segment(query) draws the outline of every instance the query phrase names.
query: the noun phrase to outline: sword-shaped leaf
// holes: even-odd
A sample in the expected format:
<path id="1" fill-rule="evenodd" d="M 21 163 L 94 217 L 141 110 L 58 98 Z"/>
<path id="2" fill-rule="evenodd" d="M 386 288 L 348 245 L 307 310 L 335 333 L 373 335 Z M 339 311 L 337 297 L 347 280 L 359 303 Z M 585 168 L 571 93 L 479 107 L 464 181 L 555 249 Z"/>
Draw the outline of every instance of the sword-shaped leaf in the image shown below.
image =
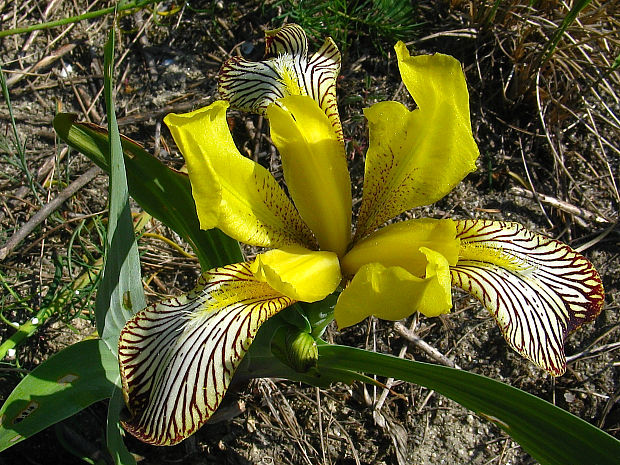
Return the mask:
<path id="1" fill-rule="evenodd" d="M 326 344 L 319 346 L 319 369 L 345 369 L 399 379 L 432 389 L 457 402 L 500 427 L 516 441 L 538 462 L 543 465 L 591 464 L 608 465 L 617 465 L 620 454 L 620 441 L 583 420 L 546 401 L 513 387 L 483 376 L 452 368 L 398 358 L 387 354 L 375 353 L 351 347 Z"/>
<path id="2" fill-rule="evenodd" d="M 118 367 L 116 358 L 102 340 L 84 340 L 66 348 L 48 359 L 26 376 L 8 397 L 0 409 L 0 451 L 5 449 L 80 411 L 95 402 L 110 397 L 115 387 L 114 383 L 118 376 Z"/>
<path id="3" fill-rule="evenodd" d="M 109 134 L 108 161 L 110 168 L 109 197 L 109 215 L 106 240 L 105 262 L 102 280 L 98 290 L 95 309 L 97 329 L 101 338 L 108 346 L 112 352 L 116 353 L 119 334 L 125 323 L 132 315 L 146 306 L 146 302 L 142 285 L 139 255 L 133 227 L 122 146 L 115 114 L 113 75 L 114 63 L 114 32 L 112 28 L 105 46 L 104 73 L 104 85 Z"/>

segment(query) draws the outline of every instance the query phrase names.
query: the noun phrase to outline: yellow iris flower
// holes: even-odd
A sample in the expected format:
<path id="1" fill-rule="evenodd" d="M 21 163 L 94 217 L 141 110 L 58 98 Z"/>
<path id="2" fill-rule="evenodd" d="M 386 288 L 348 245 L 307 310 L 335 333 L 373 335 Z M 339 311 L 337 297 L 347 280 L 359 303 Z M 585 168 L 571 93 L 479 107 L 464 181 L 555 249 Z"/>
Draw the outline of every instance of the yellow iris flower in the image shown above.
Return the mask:
<path id="1" fill-rule="evenodd" d="M 341 57 L 330 38 L 314 56 L 308 58 L 306 36 L 298 26 L 290 25 L 268 34 L 268 50 L 277 57 L 256 64 L 237 58 L 225 63 L 220 76 L 220 92 L 224 99 L 187 114 L 170 114 L 164 119 L 186 161 L 201 228 L 217 228 L 241 242 L 270 249 L 252 261 L 208 271 L 191 294 L 147 308 L 130 320 L 120 336 L 119 355 L 125 397 L 132 417 L 124 426 L 140 439 L 157 444 L 174 444 L 196 431 L 218 406 L 242 358 L 263 321 L 295 301 L 316 302 L 341 289 L 334 315 L 340 328 L 352 325 L 371 315 L 388 320 L 398 320 L 418 311 L 430 317 L 451 311 L 451 285 L 459 286 L 477 297 L 493 314 L 510 346 L 554 376 L 565 371 L 564 339 L 569 332 L 599 314 L 603 300 L 602 282 L 590 262 L 564 244 L 530 232 L 515 223 L 421 218 L 387 224 L 401 213 L 440 200 L 474 169 L 479 153 L 471 131 L 467 86 L 459 61 L 442 54 L 411 57 L 402 42 L 395 47 L 402 80 L 418 106 L 413 111 L 396 102 L 380 102 L 364 111 L 369 127 L 362 201 L 353 232 L 351 187 L 340 122 L 335 101 L 335 84 Z M 288 196 L 265 167 L 239 154 L 229 130 L 226 116 L 229 102 L 242 109 L 264 113 L 270 122 L 271 137 L 280 154 Z"/>

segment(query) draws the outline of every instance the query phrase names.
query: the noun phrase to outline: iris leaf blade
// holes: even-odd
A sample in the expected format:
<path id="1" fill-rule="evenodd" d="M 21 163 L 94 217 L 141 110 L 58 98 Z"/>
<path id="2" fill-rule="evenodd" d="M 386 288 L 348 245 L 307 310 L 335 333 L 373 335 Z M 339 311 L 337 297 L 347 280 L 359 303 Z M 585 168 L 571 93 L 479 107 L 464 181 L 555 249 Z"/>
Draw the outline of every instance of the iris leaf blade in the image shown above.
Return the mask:
<path id="1" fill-rule="evenodd" d="M 526 392 L 483 376 L 442 366 L 402 359 L 389 355 L 365 351 L 351 347 L 332 345 L 320 345 L 319 350 L 319 368 L 355 370 L 398 379 L 418 384 L 434 390 L 466 407 L 500 427 L 524 448 L 531 456 L 544 465 L 564 465 L 570 463 L 584 463 L 604 465 L 616 465 L 620 452 L 620 442 L 608 434 L 568 412 Z"/>
<path id="2" fill-rule="evenodd" d="M 106 438 L 108 450 L 112 456 L 116 465 L 136 465 L 136 460 L 127 448 L 123 440 L 124 432 L 120 423 L 120 414 L 125 405 L 121 389 L 115 386 L 108 406 L 107 431 Z M 120 385 L 120 378 L 117 378 L 117 384 Z"/>
<path id="3" fill-rule="evenodd" d="M 131 213 L 122 146 L 115 114 L 113 77 L 114 61 L 114 30 L 111 29 L 104 53 L 104 89 L 108 121 L 109 139 L 109 161 L 110 171 L 109 194 L 109 215 L 106 244 L 105 262 L 102 279 L 97 295 L 95 312 L 98 332 L 101 338 L 108 346 L 112 352 L 116 354 L 120 332 L 126 322 L 133 314 L 146 306 L 146 302 L 142 285 L 140 265 L 137 243 L 135 237 Z"/>
<path id="4" fill-rule="evenodd" d="M 25 377 L 11 393 L 0 410 L 0 451 L 7 448 L 78 412 L 97 401 L 110 397 L 115 387 L 115 381 L 118 377 L 118 365 L 115 357 L 103 341 L 92 339 L 77 343 L 55 354 Z"/>

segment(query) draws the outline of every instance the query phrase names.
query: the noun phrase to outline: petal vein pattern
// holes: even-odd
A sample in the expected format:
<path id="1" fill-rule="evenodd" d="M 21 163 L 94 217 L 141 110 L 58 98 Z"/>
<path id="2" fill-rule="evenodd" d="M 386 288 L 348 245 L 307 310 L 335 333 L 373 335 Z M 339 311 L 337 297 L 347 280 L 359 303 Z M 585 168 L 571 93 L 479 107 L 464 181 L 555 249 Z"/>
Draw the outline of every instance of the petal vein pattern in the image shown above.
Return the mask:
<path id="1" fill-rule="evenodd" d="M 228 100 L 233 107 L 240 110 L 264 114 L 268 105 L 287 95 L 285 85 L 281 81 L 274 61 L 252 62 L 239 57 L 233 57 L 224 64 L 220 71 L 219 82 L 219 91 L 223 99 Z"/>
<path id="2" fill-rule="evenodd" d="M 486 221 L 458 221 L 457 226 L 457 237 L 461 239 L 461 256 L 456 266 L 451 267 L 452 283 L 475 296 L 495 318 L 508 344 L 515 350 L 554 376 L 562 375 L 566 368 L 566 359 L 563 346 L 566 336 L 584 323 L 594 320 L 601 310 L 604 302 L 604 291 L 599 275 L 587 259 L 563 243 L 529 231 L 517 223 Z"/>
<path id="3" fill-rule="evenodd" d="M 276 100 L 285 96 L 299 93 L 312 97 L 328 117 L 340 141 L 343 142 L 343 133 L 337 106 L 336 93 L 336 80 L 340 70 L 341 56 L 337 47 L 331 38 L 326 39 L 320 50 L 308 59 L 308 44 L 306 34 L 299 25 L 289 24 L 281 28 L 266 33 L 266 52 L 276 57 L 259 62 L 251 62 L 239 57 L 230 58 L 221 68 L 219 78 L 219 91 L 223 99 L 228 100 L 234 108 L 264 114 L 271 102 L 281 106 Z M 296 81 L 294 86 L 287 85 L 291 77 Z"/>
<path id="4" fill-rule="evenodd" d="M 123 423 L 126 430 L 145 442 L 157 445 L 172 445 L 192 434 L 204 424 L 220 404 L 234 373 L 254 338 L 259 328 L 268 318 L 294 302 L 253 277 L 248 263 L 239 263 L 211 270 L 203 274 L 194 290 L 184 296 L 159 303 L 145 309 L 128 322 L 121 334 L 119 345 L 119 360 L 124 394 L 132 419 Z"/>

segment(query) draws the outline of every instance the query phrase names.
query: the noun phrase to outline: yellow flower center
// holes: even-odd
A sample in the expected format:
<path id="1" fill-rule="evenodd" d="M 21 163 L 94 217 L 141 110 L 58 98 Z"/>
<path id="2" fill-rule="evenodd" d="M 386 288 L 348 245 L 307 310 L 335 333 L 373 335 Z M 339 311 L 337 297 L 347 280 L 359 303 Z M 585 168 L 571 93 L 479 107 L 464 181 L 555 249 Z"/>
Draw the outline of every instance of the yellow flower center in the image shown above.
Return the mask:
<path id="1" fill-rule="evenodd" d="M 299 85 L 298 74 L 295 69 L 291 55 L 279 55 L 275 60 L 276 71 L 280 77 L 279 81 L 284 85 L 289 95 L 307 95 L 306 91 Z"/>

